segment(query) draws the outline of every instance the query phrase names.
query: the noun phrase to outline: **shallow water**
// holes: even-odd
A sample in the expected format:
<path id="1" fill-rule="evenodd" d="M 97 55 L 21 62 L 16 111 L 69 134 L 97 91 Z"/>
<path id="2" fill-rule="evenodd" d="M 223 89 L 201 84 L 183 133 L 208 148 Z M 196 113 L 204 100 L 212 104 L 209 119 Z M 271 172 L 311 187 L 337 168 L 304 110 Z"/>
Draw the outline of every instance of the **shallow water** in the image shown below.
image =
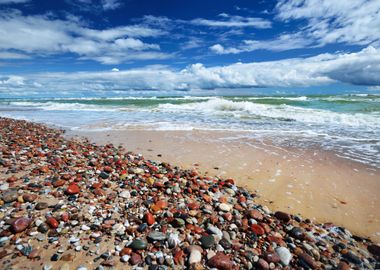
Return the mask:
<path id="1" fill-rule="evenodd" d="M 0 99 L 0 116 L 25 119 L 60 126 L 67 129 L 80 130 L 140 129 L 165 130 L 224 130 L 235 131 L 237 138 L 251 137 L 259 139 L 269 139 L 276 145 L 308 148 L 313 147 L 335 151 L 339 156 L 354 160 L 380 168 L 380 95 L 313 95 L 309 96 L 205 96 L 148 97 L 45 99 Z"/>

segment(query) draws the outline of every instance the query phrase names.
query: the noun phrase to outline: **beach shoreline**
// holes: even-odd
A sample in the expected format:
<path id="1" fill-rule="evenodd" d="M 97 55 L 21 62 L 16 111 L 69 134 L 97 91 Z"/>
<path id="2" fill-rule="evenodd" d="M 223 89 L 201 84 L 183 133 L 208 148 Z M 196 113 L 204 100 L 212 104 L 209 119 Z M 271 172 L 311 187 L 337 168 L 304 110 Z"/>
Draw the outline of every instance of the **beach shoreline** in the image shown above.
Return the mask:
<path id="1" fill-rule="evenodd" d="M 378 196 L 380 189 L 380 169 L 371 166 L 339 157 L 332 151 L 317 149 L 305 149 L 274 145 L 269 141 L 253 139 L 246 136 L 241 132 L 196 130 L 188 131 L 130 130 L 78 131 L 66 131 L 66 137 L 89 138 L 91 142 L 101 144 L 112 143 L 116 145 L 121 145 L 129 151 L 143 155 L 146 159 L 174 164 L 186 169 L 195 169 L 202 174 L 219 177 L 223 179 L 232 178 L 241 186 L 257 194 L 256 200 L 261 204 L 266 205 L 273 210 L 286 211 L 308 217 L 316 222 L 332 222 L 337 225 L 346 227 L 352 232 L 363 237 L 368 237 L 375 241 L 380 242 L 380 200 Z"/>
<path id="2" fill-rule="evenodd" d="M 380 250 L 376 240 L 360 236 L 336 224 L 292 213 L 288 211 L 272 209 L 261 203 L 258 196 L 263 190 L 252 192 L 244 182 L 229 178 L 227 172 L 217 177 L 211 171 L 202 175 L 202 163 L 194 164 L 188 169 L 179 153 L 184 150 L 183 156 L 193 157 L 188 148 L 181 148 L 173 142 L 173 134 L 160 135 L 161 141 L 151 137 L 154 132 L 148 131 L 145 138 L 139 131 L 134 138 L 129 132 L 118 138 L 124 141 L 124 146 L 107 142 L 116 138 L 107 133 L 97 134 L 96 139 L 87 134 L 90 140 L 71 133 L 30 122 L 0 117 L 0 248 L 0 264 L 3 269 L 42 269 L 77 270 L 110 268 L 121 269 L 138 266 L 144 269 L 221 269 L 226 270 L 249 269 L 298 269 L 304 267 L 315 269 L 377 269 Z M 193 149 L 198 156 L 210 157 L 210 148 L 205 147 L 210 141 L 198 140 L 201 135 L 213 141 L 220 135 L 201 132 Z M 166 159 L 170 153 L 178 159 L 172 165 L 162 160 L 151 161 L 149 156 Z M 164 150 L 153 143 L 168 144 L 161 138 L 166 138 L 175 149 L 166 147 L 167 152 L 157 153 L 155 149 Z M 131 152 L 131 146 L 134 139 L 137 152 L 147 151 L 147 157 Z M 257 159 L 264 164 L 275 162 L 264 155 Z M 238 151 L 240 161 L 244 159 L 245 149 Z M 273 183 L 280 182 L 280 173 Z M 175 135 L 184 138 L 180 131 Z M 213 167 L 217 171 L 222 170 L 222 163 L 220 168 Z M 343 204 L 351 206 L 352 200 Z M 188 141 L 183 140 L 183 144 L 190 145 Z M 218 151 L 218 160 L 223 158 Z"/>

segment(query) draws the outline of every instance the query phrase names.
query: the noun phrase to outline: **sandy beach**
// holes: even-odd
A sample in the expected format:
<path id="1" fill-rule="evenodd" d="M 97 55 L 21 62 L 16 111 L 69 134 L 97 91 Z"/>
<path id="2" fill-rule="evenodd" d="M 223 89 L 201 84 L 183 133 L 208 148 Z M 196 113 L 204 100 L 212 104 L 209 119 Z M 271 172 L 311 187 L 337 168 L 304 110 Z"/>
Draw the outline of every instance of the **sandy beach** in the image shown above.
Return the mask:
<path id="1" fill-rule="evenodd" d="M 64 131 L 25 121 L 0 118 L 0 264 L 2 269 L 84 270 L 89 269 L 206 269 L 232 270 L 243 269 L 359 269 L 377 269 L 380 250 L 376 237 L 366 238 L 374 229 L 370 213 L 377 215 L 376 209 L 367 205 L 365 215 L 351 204 L 365 204 L 364 196 L 355 196 L 352 189 L 346 189 L 336 182 L 336 188 L 344 193 L 334 192 L 333 200 L 323 193 L 325 182 L 311 183 L 317 178 L 322 179 L 341 163 L 334 163 L 327 154 L 322 156 L 317 151 L 311 155 L 289 149 L 272 148 L 268 142 L 255 143 L 251 149 L 235 143 L 216 143 L 231 136 L 227 133 L 126 131 L 118 133 L 74 134 L 67 133 L 63 138 Z M 377 172 L 347 164 L 346 171 L 353 170 L 358 174 L 343 171 L 333 176 L 340 181 L 352 174 L 351 181 L 355 181 L 365 173 L 371 177 L 361 179 L 369 182 L 375 178 Z M 365 229 L 354 231 L 357 222 L 349 222 L 350 218 L 361 222 Z M 314 178 L 307 178 L 306 171 L 315 176 L 314 170 L 321 172 Z M 349 190 L 353 194 L 351 199 L 342 199 Z M 357 183 L 353 183 L 358 191 L 362 187 Z M 326 211 L 321 208 L 320 203 L 325 203 Z M 296 198 L 302 203 L 292 204 Z M 299 179 L 310 181 L 310 186 Z M 335 210 L 337 219 L 331 219 Z M 136 152 L 147 154 L 145 158 Z M 292 174 L 292 181 L 286 179 Z M 347 230 L 343 226 L 353 226 Z"/>
<path id="2" fill-rule="evenodd" d="M 261 141 L 250 139 L 242 133 L 238 133 L 222 131 L 175 131 L 131 130 L 116 131 L 112 131 L 66 132 L 67 137 L 76 136 L 90 138 L 91 141 L 102 144 L 111 143 L 117 145 L 122 144 L 127 150 L 139 153 L 149 159 L 168 162 L 188 169 L 193 168 L 208 175 L 234 179 L 241 186 L 245 187 L 258 195 L 257 201 L 275 210 L 287 211 L 294 214 L 300 214 L 318 222 L 330 222 L 347 228 L 354 233 L 361 236 L 370 238 L 375 241 L 380 241 L 380 175 L 379 169 L 337 157 L 335 153 L 318 149 L 306 149 L 273 146 L 270 141 Z"/>

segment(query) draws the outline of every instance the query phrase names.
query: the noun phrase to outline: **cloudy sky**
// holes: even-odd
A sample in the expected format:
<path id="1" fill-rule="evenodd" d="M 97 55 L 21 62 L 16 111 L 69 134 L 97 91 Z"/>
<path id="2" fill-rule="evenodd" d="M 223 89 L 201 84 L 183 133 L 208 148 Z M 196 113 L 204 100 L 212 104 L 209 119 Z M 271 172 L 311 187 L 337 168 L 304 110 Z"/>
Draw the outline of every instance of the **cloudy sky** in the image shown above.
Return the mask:
<path id="1" fill-rule="evenodd" d="M 56 0 L 0 0 L 0 96 L 39 95 L 71 95 L 77 93 L 120 93 L 126 91 L 159 91 L 163 93 L 207 91 L 214 89 L 226 89 L 232 93 L 237 89 L 246 89 L 253 92 L 259 89 L 279 89 L 283 92 L 291 92 L 295 89 L 315 89 L 345 91 L 380 92 L 380 0 L 353 0 L 347 1 L 325 0 L 254 1 L 250 0 L 193 0 L 189 1 L 175 0 Z"/>

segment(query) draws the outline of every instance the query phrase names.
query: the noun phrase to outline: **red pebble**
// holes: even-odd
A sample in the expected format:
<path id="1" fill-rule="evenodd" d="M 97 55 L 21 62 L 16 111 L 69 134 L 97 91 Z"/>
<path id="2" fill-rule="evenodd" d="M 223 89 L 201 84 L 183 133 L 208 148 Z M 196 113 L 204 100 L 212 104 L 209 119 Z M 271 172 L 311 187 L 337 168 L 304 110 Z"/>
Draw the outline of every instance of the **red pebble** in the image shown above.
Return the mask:
<path id="1" fill-rule="evenodd" d="M 194 202 L 188 204 L 188 208 L 191 210 L 198 210 L 200 206 L 198 203 Z"/>
<path id="2" fill-rule="evenodd" d="M 69 195 L 78 194 L 80 191 L 80 187 L 79 189 L 78 185 L 74 184 L 70 184 L 66 190 L 66 193 Z"/>
<path id="3" fill-rule="evenodd" d="M 27 227 L 31 224 L 32 220 L 28 218 L 24 217 L 20 217 L 22 218 L 17 218 L 16 221 L 15 219 L 11 225 L 11 228 L 14 233 L 18 233 L 23 231 L 27 229 Z"/>
<path id="4" fill-rule="evenodd" d="M 106 166 L 102 169 L 107 173 L 111 173 L 113 170 L 110 166 Z"/>
<path id="5" fill-rule="evenodd" d="M 257 235 L 259 236 L 264 234 L 265 232 L 265 231 L 260 225 L 256 224 L 252 224 L 250 228 L 251 230 L 252 231 Z"/>
<path id="6" fill-rule="evenodd" d="M 69 214 L 66 212 L 65 212 L 61 214 L 61 220 L 65 222 L 68 222 L 69 220 Z"/>
<path id="7" fill-rule="evenodd" d="M 55 229 L 56 228 L 60 225 L 59 224 L 57 220 L 53 217 L 49 216 L 48 218 L 47 216 L 46 222 L 50 227 Z"/>
<path id="8" fill-rule="evenodd" d="M 148 225 L 153 225 L 155 223 L 155 219 L 153 215 L 149 212 L 147 212 L 144 217 L 144 219 Z"/>
<path id="9" fill-rule="evenodd" d="M 184 265 L 184 257 L 185 255 L 183 251 L 181 250 L 180 250 L 176 252 L 173 259 L 174 259 L 174 263 L 177 265 Z"/>

